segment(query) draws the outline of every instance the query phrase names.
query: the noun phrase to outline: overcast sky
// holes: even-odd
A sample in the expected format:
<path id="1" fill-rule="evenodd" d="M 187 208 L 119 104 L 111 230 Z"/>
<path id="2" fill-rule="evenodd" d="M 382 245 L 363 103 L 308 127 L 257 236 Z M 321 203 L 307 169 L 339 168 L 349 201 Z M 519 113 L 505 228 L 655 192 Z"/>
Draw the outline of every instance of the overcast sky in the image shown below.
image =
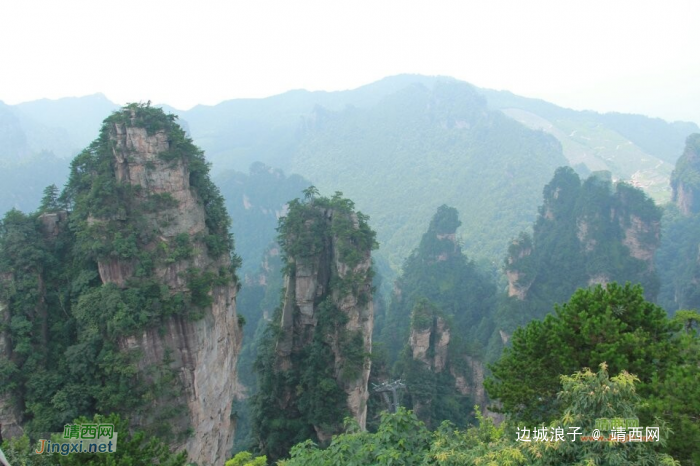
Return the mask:
<path id="1" fill-rule="evenodd" d="M 101 92 L 117 103 L 151 100 L 185 110 L 197 104 L 214 104 L 232 98 L 271 96 L 291 89 L 334 90 L 354 88 L 396 73 L 447 75 L 484 87 L 509 90 L 517 94 L 541 98 L 571 108 L 640 113 L 664 118 L 700 121 L 700 0 L 629 1 L 591 0 L 386 1 L 381 0 L 309 1 L 191 1 L 121 0 L 116 2 L 64 0 L 60 1 L 3 0 L 0 23 L 0 100 L 10 104 L 36 99 L 86 95 Z"/>

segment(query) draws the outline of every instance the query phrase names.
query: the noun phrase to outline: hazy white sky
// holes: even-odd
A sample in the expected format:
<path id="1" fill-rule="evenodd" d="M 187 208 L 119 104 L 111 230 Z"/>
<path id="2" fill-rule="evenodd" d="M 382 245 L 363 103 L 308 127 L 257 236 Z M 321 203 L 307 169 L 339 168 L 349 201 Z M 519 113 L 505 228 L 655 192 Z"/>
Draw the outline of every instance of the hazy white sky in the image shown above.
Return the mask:
<path id="1" fill-rule="evenodd" d="M 78 96 L 101 92 L 117 103 L 151 100 L 185 109 L 197 104 L 215 104 L 226 99 L 270 96 L 290 89 L 335 90 L 354 88 L 392 74 L 409 73 L 452 76 L 483 87 L 501 89 L 575 108 L 639 113 L 666 118 L 700 121 L 700 0 L 629 1 L 599 0 L 371 1 L 305 1 L 121 0 L 117 2 L 66 0 L 2 0 L 0 24 L 0 100 L 10 104 L 46 97 Z"/>

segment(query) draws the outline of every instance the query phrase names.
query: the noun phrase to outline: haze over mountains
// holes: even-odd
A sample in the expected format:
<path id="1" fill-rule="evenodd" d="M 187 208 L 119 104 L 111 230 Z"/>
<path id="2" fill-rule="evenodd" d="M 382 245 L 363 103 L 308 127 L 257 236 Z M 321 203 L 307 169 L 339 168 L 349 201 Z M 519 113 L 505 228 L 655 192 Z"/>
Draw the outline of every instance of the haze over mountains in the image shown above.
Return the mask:
<path id="1" fill-rule="evenodd" d="M 381 245 L 379 253 L 396 272 L 420 238 L 420 232 L 438 206 L 447 203 L 458 208 L 463 225 L 458 232 L 470 257 L 499 263 L 508 241 L 534 221 L 542 189 L 559 165 L 572 165 L 582 176 L 596 170 L 610 170 L 614 179 L 628 180 L 662 203 L 670 198 L 669 175 L 688 135 L 700 129 L 693 123 L 670 123 L 642 116 L 573 111 L 542 101 L 524 98 L 505 92 L 479 89 L 451 78 L 399 74 L 346 92 L 313 92 L 297 90 L 263 99 L 235 99 L 213 106 L 197 106 L 186 112 L 164 107 L 178 115 L 183 126 L 212 163 L 212 172 L 230 206 L 247 204 L 275 212 L 281 206 L 257 206 L 251 195 L 226 185 L 246 175 L 226 173 L 229 169 L 245 173 L 254 161 L 301 176 L 327 194 L 338 189 L 357 203 L 359 209 L 370 215 Z M 37 208 L 42 189 L 49 183 L 64 184 L 69 157 L 85 147 L 99 128 L 101 120 L 118 106 L 100 95 L 0 106 L 0 162 L 3 168 L 0 192 L 0 212 L 16 207 L 26 211 Z M 265 231 L 255 251 L 258 256 L 275 233 Z M 253 270 L 261 258 L 250 257 Z M 237 191 L 233 199 L 226 193 Z"/>
<path id="2" fill-rule="evenodd" d="M 291 456 L 306 465 L 295 446 L 310 440 L 323 447 L 356 430 L 342 419 L 353 417 L 361 445 L 404 415 L 415 416 L 387 443 L 400 446 L 422 428 L 424 439 L 395 456 L 428 454 L 429 428 L 461 436 L 454 429 L 491 429 L 483 416 L 506 414 L 505 422 L 547 423 L 570 411 L 556 394 L 571 388 L 563 376 L 591 367 L 602 367 L 596 378 L 611 392 L 606 370 L 637 374 L 644 411 L 624 411 L 646 425 L 661 417 L 679 437 L 661 448 L 692 466 L 698 462 L 696 422 L 700 398 L 698 313 L 687 309 L 699 302 L 700 135 L 696 125 L 631 115 L 578 112 L 503 92 L 483 90 L 451 78 L 397 76 L 348 92 L 293 91 L 266 99 L 238 100 L 170 115 L 149 103 L 132 103 L 108 115 L 98 132 L 92 118 L 115 107 L 102 95 L 0 107 L 3 189 L 0 198 L 13 206 L 41 204 L 33 213 L 10 210 L 0 222 L 0 422 L 10 434 L 58 429 L 79 416 L 115 412 L 203 466 L 249 450 L 273 461 Z M 400 400 L 376 396 L 373 385 L 405 389 Z M 70 178 L 62 192 L 46 180 L 60 184 L 70 163 Z M 569 464 L 561 460 L 521 461 L 525 464 Z M 480 454 L 461 444 L 459 454 Z M 639 458 L 656 455 L 649 444 Z M 664 464 L 652 458 L 632 463 Z M 573 452 L 588 457 L 584 445 Z"/>

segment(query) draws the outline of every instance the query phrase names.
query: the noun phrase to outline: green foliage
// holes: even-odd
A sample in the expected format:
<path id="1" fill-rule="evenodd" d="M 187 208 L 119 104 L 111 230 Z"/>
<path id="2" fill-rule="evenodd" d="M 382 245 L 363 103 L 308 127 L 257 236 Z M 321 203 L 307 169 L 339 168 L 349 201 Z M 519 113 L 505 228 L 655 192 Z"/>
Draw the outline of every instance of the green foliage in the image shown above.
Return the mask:
<path id="1" fill-rule="evenodd" d="M 208 247 L 209 258 L 230 254 L 232 243 L 228 230 L 230 223 L 220 195 L 208 177 L 208 167 L 201 151 L 194 146 L 172 117 L 148 105 L 131 104 L 106 119 L 98 138 L 73 161 L 69 183 L 60 197 L 54 185 L 46 189 L 44 202 L 39 211 L 29 216 L 16 211 L 8 212 L 0 223 L 0 300 L 5 304 L 0 326 L 12 343 L 10 351 L 0 356 L 0 391 L 12 397 L 14 408 L 21 412 L 27 433 L 57 431 L 77 416 L 91 416 L 99 411 L 137 414 L 147 425 L 148 434 L 172 440 L 188 432 L 175 432 L 173 419 L 183 418 L 178 398 L 181 389 L 168 358 L 149 367 L 136 368 L 142 355 L 124 349 L 120 342 L 126 337 L 158 328 L 174 316 L 196 319 L 211 302 L 211 289 L 235 281 L 235 261 L 227 267 L 224 260 L 216 262 L 218 270 L 202 270 L 191 267 L 183 277 L 192 287 L 184 292 L 173 292 L 154 272 L 181 261 L 187 268 L 196 254 Z M 203 204 L 207 229 L 200 236 L 183 233 L 168 239 L 158 216 L 179 206 L 169 193 L 148 194 L 143 187 L 119 181 L 114 153 L 115 134 L 119 125 L 141 125 L 150 134 L 163 130 L 170 146 L 169 163 L 182 163 L 188 168 L 193 196 Z M 69 206 L 68 225 L 61 224 L 49 235 L 40 214 L 54 211 Z M 101 283 L 97 261 L 103 274 L 116 272 L 125 275 L 125 284 Z"/>
<path id="2" fill-rule="evenodd" d="M 255 273 L 268 247 L 275 239 L 275 229 L 278 224 L 278 217 L 284 214 L 287 201 L 299 197 L 303 189 L 309 186 L 310 182 L 298 175 L 286 176 L 281 170 L 272 168 L 260 163 L 255 163 L 250 166 L 248 174 L 230 170 L 217 175 L 215 179 L 225 199 L 225 204 L 230 217 L 234 220 L 231 229 L 236 240 L 236 249 L 242 260 L 242 266 L 240 272 L 243 276 Z"/>
<path id="3" fill-rule="evenodd" d="M 377 248 L 376 235 L 368 225 L 369 216 L 354 211 L 354 204 L 351 200 L 343 198 L 341 192 L 336 192 L 332 198 L 307 196 L 303 202 L 297 199 L 290 202 L 288 216 L 280 218 L 278 241 L 283 251 L 282 256 L 287 274 L 291 272 L 295 264 L 310 265 L 310 260 L 319 257 L 324 251 L 329 249 L 328 241 L 333 241 L 333 245 L 338 254 L 338 260 L 348 266 L 351 271 L 363 260 L 367 260 L 370 251 Z M 352 286 L 347 292 L 359 291 Z"/>
<path id="4" fill-rule="evenodd" d="M 273 460 L 283 457 L 295 443 L 308 439 L 316 439 L 316 431 L 338 432 L 343 418 L 349 413 L 344 385 L 358 378 L 369 356 L 365 354 L 363 337 L 360 331 L 346 329 L 348 318 L 337 303 L 351 294 L 362 307 L 371 297 L 372 270 L 360 265 L 370 261 L 370 251 L 376 247 L 375 235 L 368 225 L 368 217 L 354 211 L 354 204 L 337 192 L 332 198 L 320 197 L 314 187 L 306 189 L 304 201 L 297 199 L 290 202 L 288 215 L 280 220 L 278 241 L 281 247 L 285 271 L 294 283 L 296 272 L 304 268 L 315 273 L 323 293 L 314 297 L 314 326 L 294 324 L 281 329 L 282 309 L 277 309 L 260 343 L 255 368 L 258 375 L 258 393 L 252 397 L 253 417 L 253 431 L 259 450 Z M 286 305 L 292 321 L 299 321 L 301 312 L 293 299 Z M 278 354 L 278 345 L 289 348 L 289 357 Z M 336 263 L 342 264 L 336 271 Z"/>
<path id="5" fill-rule="evenodd" d="M 253 415 L 253 432 L 259 443 L 260 451 L 274 460 L 283 457 L 292 445 L 306 439 L 316 439 L 314 425 L 329 431 L 336 430 L 336 425 L 347 415 L 346 396 L 335 376 L 335 361 L 330 342 L 334 337 L 347 338 L 343 329 L 345 322 L 343 316 L 329 299 L 325 299 L 317 309 L 318 323 L 311 342 L 303 348 L 301 352 L 293 355 L 293 366 L 290 370 L 282 371 L 275 367 L 276 354 L 274 350 L 279 332 L 279 312 L 273 319 L 260 346 L 255 368 L 258 373 L 258 393 L 252 397 Z M 357 363 L 350 361 L 348 370 L 353 371 Z M 360 358 L 364 363 L 364 354 Z"/>
<path id="6" fill-rule="evenodd" d="M 265 456 L 260 456 L 253 458 L 252 454 L 248 452 L 240 452 L 231 459 L 225 462 L 225 466 L 267 466 L 267 460 Z"/>
<path id="7" fill-rule="evenodd" d="M 466 367 L 466 358 L 481 359 L 489 336 L 493 331 L 492 322 L 496 304 L 496 284 L 462 254 L 456 231 L 460 224 L 456 209 L 444 205 L 439 207 L 419 245 L 406 261 L 402 276 L 397 280 L 392 301 L 385 314 L 377 316 L 373 340 L 384 345 L 388 362 L 393 365 L 393 377 L 404 378 L 407 384 L 406 404 L 414 409 L 418 417 L 430 427 L 435 426 L 447 418 L 463 428 L 469 420 L 474 400 L 459 393 L 456 387 L 455 375 L 470 380 L 470 369 Z M 429 332 L 429 347 L 424 360 L 414 360 L 409 338 L 410 331 Z M 433 360 L 442 332 L 450 332 L 448 347 L 439 349 L 447 353 L 444 367 L 435 367 Z"/>
<path id="8" fill-rule="evenodd" d="M 248 279 L 236 297 L 238 319 L 245 319 L 246 324 L 243 328 L 243 342 L 241 351 L 238 357 L 238 382 L 247 388 L 248 393 L 257 393 L 257 380 L 253 365 L 258 353 L 258 349 L 267 325 L 267 318 L 273 315 L 280 302 L 280 294 L 283 288 L 282 264 L 279 252 L 279 246 L 275 243 L 269 246 L 262 265 L 252 279 Z M 234 410 L 237 420 L 234 442 L 234 453 L 253 448 L 254 442 L 252 435 L 251 416 L 249 399 L 244 400 L 234 400 Z"/>
<path id="9" fill-rule="evenodd" d="M 679 362 L 670 366 L 664 377 L 654 377 L 651 382 L 649 390 L 650 394 L 644 413 L 648 418 L 654 416 L 665 419 L 673 430 L 673 435 L 668 438 L 668 451 L 684 465 L 694 465 L 700 463 L 700 450 L 696 447 L 700 441 L 700 385 L 700 339 L 697 327 L 699 320 L 697 311 L 678 311 L 674 320 L 678 321 L 684 326 L 684 330 L 678 338 L 679 354 Z"/>
<path id="10" fill-rule="evenodd" d="M 532 235 L 523 233 L 510 247 L 504 268 L 522 295 L 521 299 L 512 297 L 500 308 L 499 327 L 509 332 L 535 318 L 540 319 L 549 313 L 554 304 L 566 301 L 577 289 L 593 283 L 613 281 L 639 283 L 643 286 L 648 299 L 655 299 L 659 288 L 658 277 L 648 261 L 636 257 L 652 255 L 659 243 L 658 228 L 662 213 L 643 192 L 623 183 L 611 184 L 607 177 L 594 174 L 583 182 L 570 167 L 557 169 L 552 181 L 543 189 L 544 200 Z"/>
<path id="11" fill-rule="evenodd" d="M 700 215 L 692 214 L 687 216 L 683 215 L 675 205 L 667 205 L 664 209 L 664 213 L 662 221 L 662 243 L 656 254 L 655 263 L 661 283 L 658 301 L 669 313 L 673 313 L 680 309 L 700 308 L 700 288 L 696 285 L 700 275 L 700 264 L 697 260 L 698 248 L 700 244 Z"/>
<path id="12" fill-rule="evenodd" d="M 448 420 L 464 428 L 470 419 L 473 402 L 471 397 L 462 395 L 457 389 L 455 375 L 470 379 L 470 374 L 463 363 L 466 357 L 464 345 L 458 335 L 454 334 L 449 321 L 435 305 L 424 299 L 418 299 L 411 316 L 411 332 L 419 338 L 429 335 L 428 347 L 424 355 L 414 359 L 414 348 L 410 345 L 415 341 L 407 342 L 397 363 L 394 368 L 395 376 L 404 380 L 407 388 L 405 404 L 415 412 L 416 416 L 430 428 L 434 427 L 444 420 Z M 442 364 L 438 366 L 437 361 L 438 353 L 443 359 Z M 437 348 L 448 340 L 448 347 Z M 450 337 L 445 339 L 445 334 Z"/>
<path id="13" fill-rule="evenodd" d="M 143 431 L 130 431 L 128 421 L 115 414 L 109 415 L 96 415 L 90 419 L 83 417 L 72 420 L 71 424 L 100 423 L 114 424 L 114 431 L 119 434 L 116 451 L 112 453 L 74 453 L 67 455 L 61 455 L 57 453 L 36 455 L 34 451 L 35 445 L 31 445 L 27 436 L 17 438 L 3 444 L 3 448 L 11 465 L 34 466 L 56 465 L 65 466 L 92 465 L 118 466 L 149 466 L 156 464 L 163 466 L 184 466 L 187 461 L 187 452 L 182 452 L 177 454 L 171 453 L 168 445 L 154 436 L 149 436 Z"/>
<path id="14" fill-rule="evenodd" d="M 406 465 L 444 465 L 448 466 L 511 465 L 549 466 L 554 465 L 592 465 L 629 466 L 641 464 L 675 466 L 680 464 L 668 455 L 658 453 L 653 442 L 620 443 L 606 442 L 583 442 L 579 436 L 577 440 L 525 442 L 517 440 L 515 425 L 505 421 L 497 428 L 491 419 L 476 415 L 480 425 L 460 431 L 447 421 L 431 434 L 413 414 L 402 408 L 395 414 L 384 414 L 378 433 L 360 432 L 351 424 L 345 433 L 336 436 L 328 448 L 321 450 L 309 440 L 292 448 L 290 459 L 278 462 L 280 466 L 308 465 L 313 466 Z M 580 432 L 591 434 L 596 417 L 635 417 L 639 401 L 634 385 L 636 378 L 624 372 L 610 379 L 606 368 L 603 364 L 597 374 L 587 369 L 562 378 L 563 390 L 557 394 L 564 407 L 564 414 L 546 427 L 550 428 L 563 427 L 567 433 L 569 427 L 581 427 Z M 671 432 L 660 422 L 660 444 L 665 446 Z M 474 410 L 479 413 L 478 405 Z"/>
<path id="15" fill-rule="evenodd" d="M 405 86 L 371 106 L 360 105 L 334 111 L 317 108 L 303 135 L 291 163 L 292 170 L 309 178 L 322 192 L 339 187 L 374 219 L 382 251 L 394 271 L 399 271 L 404 260 L 419 241 L 423 228 L 440 204 L 447 203 L 457 208 L 463 223 L 460 232 L 464 239 L 464 248 L 471 257 L 492 262 L 503 256 L 508 240 L 533 221 L 540 190 L 557 167 L 567 164 L 559 143 L 551 136 L 541 131 L 533 131 L 501 113 L 489 110 L 486 102 L 471 85 L 454 81 L 441 81 L 427 85 Z"/>
<path id="16" fill-rule="evenodd" d="M 689 191 L 690 196 L 695 196 L 700 188 L 700 165 L 699 161 L 700 151 L 700 133 L 696 133 L 688 136 L 684 153 L 678 160 L 671 177 L 671 184 L 675 191 L 682 185 L 686 191 Z M 697 202 L 694 197 L 692 204 L 695 208 Z M 695 214 L 699 210 L 694 210 Z"/>
<path id="17" fill-rule="evenodd" d="M 424 298 L 422 298 L 417 301 L 411 314 L 411 328 L 418 330 L 429 330 L 433 325 L 434 319 L 439 312 L 436 307 Z"/>
<path id="18" fill-rule="evenodd" d="M 606 362 L 613 371 L 627 370 L 640 378 L 643 393 L 648 393 L 648 385 L 656 374 L 663 374 L 674 363 L 676 352 L 671 336 L 678 327 L 669 322 L 663 309 L 644 300 L 642 287 L 628 284 L 623 286 L 612 283 L 605 288 L 599 287 L 578 290 L 565 305 L 555 307 L 555 315 L 549 315 L 542 321 L 535 321 L 515 331 L 512 337 L 512 347 L 506 349 L 500 360 L 491 366 L 493 374 L 485 383 L 490 396 L 500 401 L 500 411 L 508 413 L 516 419 L 533 423 L 547 422 L 561 413 L 561 404 L 553 397 L 560 389 L 559 375 L 569 373 Z"/>
<path id="19" fill-rule="evenodd" d="M 396 282 L 393 299 L 384 316 L 377 318 L 378 325 L 375 329 L 374 340 L 385 344 L 390 362 L 394 363 L 408 340 L 411 316 L 418 302 L 425 298 L 436 306 L 443 314 L 452 320 L 455 345 L 461 339 L 465 342 L 471 342 L 475 348 L 463 349 L 469 353 L 474 353 L 477 347 L 484 347 L 491 330 L 488 326 L 496 304 L 496 284 L 463 255 L 454 233 L 460 224 L 456 209 L 442 205 L 436 212 L 427 231 L 423 236 L 419 245 L 407 259 L 403 268 L 403 274 Z M 420 312 L 416 315 L 420 320 Z"/>
<path id="20" fill-rule="evenodd" d="M 51 184 L 45 188 L 43 192 L 43 197 L 39 209 L 40 212 L 54 212 L 61 209 L 62 207 L 58 201 L 60 191 L 55 184 Z"/>
<path id="21" fill-rule="evenodd" d="M 347 426 L 349 432 L 335 437 L 329 446 L 321 451 L 312 441 L 307 441 L 295 446 L 291 451 L 289 460 L 277 462 L 281 466 L 324 466 L 347 465 L 357 466 L 370 464 L 375 465 L 420 465 L 426 452 L 430 437 L 428 430 L 410 411 L 400 408 L 396 414 L 383 413 L 379 430 L 374 434 L 360 431 L 356 424 L 349 420 Z"/>

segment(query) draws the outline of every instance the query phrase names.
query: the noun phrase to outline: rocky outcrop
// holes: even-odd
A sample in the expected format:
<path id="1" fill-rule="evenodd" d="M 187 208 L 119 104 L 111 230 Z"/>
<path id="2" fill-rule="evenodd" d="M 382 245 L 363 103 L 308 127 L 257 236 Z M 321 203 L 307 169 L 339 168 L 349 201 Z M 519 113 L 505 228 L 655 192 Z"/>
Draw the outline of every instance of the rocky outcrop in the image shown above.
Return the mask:
<path id="1" fill-rule="evenodd" d="M 654 268 L 654 257 L 660 242 L 660 225 L 661 211 L 642 191 L 624 183 L 613 183 L 609 172 L 596 172 L 583 182 L 571 168 L 557 169 L 553 180 L 545 187 L 543 203 L 532 233 L 523 233 L 511 244 L 505 262 L 505 272 L 508 279 L 508 296 L 512 298 L 511 305 L 517 308 L 522 301 L 528 304 L 520 308 L 540 319 L 550 312 L 554 303 L 566 301 L 577 288 L 613 282 L 627 282 L 639 283 L 644 287 L 646 296 L 653 300 L 659 290 Z"/>
<path id="2" fill-rule="evenodd" d="M 639 216 L 631 215 L 629 221 L 629 225 L 623 225 L 623 232 L 624 234 L 623 243 L 629 250 L 631 256 L 647 263 L 650 270 L 653 269 L 653 258 L 660 240 L 660 222 L 645 222 Z M 651 236 L 652 241 L 648 241 Z"/>
<path id="3" fill-rule="evenodd" d="M 450 326 L 440 311 L 428 301 L 422 300 L 415 305 L 412 315 L 412 323 L 408 346 L 410 361 L 404 361 L 404 365 L 408 368 L 404 374 L 412 403 L 412 408 L 418 417 L 431 428 L 443 419 L 436 419 L 433 412 L 436 404 L 444 403 L 446 397 L 461 398 L 463 404 L 470 409 L 479 404 L 482 413 L 486 414 L 487 399 L 484 387 L 484 367 L 480 360 L 466 353 L 463 347 L 452 348 L 451 345 L 460 344 L 453 341 Z M 436 399 L 431 393 L 440 394 L 441 399 Z M 465 398 L 470 402 L 464 403 Z"/>
<path id="4" fill-rule="evenodd" d="M 280 332 L 275 342 L 273 367 L 276 372 L 301 373 L 312 361 L 304 362 L 303 356 L 311 345 L 328 352 L 328 364 L 332 366 L 332 377 L 344 394 L 347 411 L 364 430 L 366 422 L 370 361 L 365 355 L 371 352 L 374 313 L 371 292 L 371 252 L 373 234 L 357 214 L 339 204 L 337 208 L 312 201 L 308 205 L 294 205 L 285 221 L 286 225 L 297 225 L 296 229 L 290 226 L 283 232 L 287 266 L 283 303 L 279 322 Z M 297 403 L 298 387 L 283 387 L 284 395 L 275 400 L 283 411 L 293 410 Z M 312 425 L 320 441 L 327 441 L 339 430 L 342 419 L 336 419 L 337 424 Z M 370 242 L 358 240 L 363 234 Z M 309 391 L 319 387 L 307 387 Z"/>
<path id="5" fill-rule="evenodd" d="M 700 134 L 694 134 L 687 137 L 685 150 L 677 162 L 671 177 L 672 196 L 672 200 L 684 216 L 688 216 L 700 212 Z"/>
<path id="6" fill-rule="evenodd" d="M 12 287 L 0 297 L 10 296 L 10 301 L 0 303 L 0 324 L 8 319 L 8 307 L 18 305 L 18 316 L 25 319 L 33 331 L 13 334 L 0 325 L 0 354 L 16 361 L 19 376 L 12 393 L 15 413 L 31 405 L 34 410 L 46 410 L 46 419 L 62 423 L 66 414 L 95 415 L 87 406 L 97 406 L 104 412 L 117 412 L 130 419 L 131 425 L 170 443 L 174 450 L 186 449 L 191 460 L 202 466 L 222 464 L 230 454 L 235 426 L 231 419 L 231 403 L 240 390 L 236 380 L 236 365 L 242 338 L 235 302 L 238 286 L 231 254 L 230 223 L 221 196 L 209 178 L 206 161 L 172 117 L 149 105 L 131 104 L 106 118 L 98 138 L 73 161 L 71 177 L 64 193 L 73 210 L 48 212 L 35 216 L 15 215 L 10 237 L 23 238 L 29 255 L 22 259 L 6 246 L 2 263 L 17 271 L 15 280 L 24 284 L 22 291 Z M 69 371 L 71 350 L 86 344 L 95 350 L 83 354 L 85 364 L 92 367 L 89 377 Z M 28 384 L 41 363 L 54 392 L 32 390 Z M 13 338 L 33 348 L 35 359 L 29 368 L 26 356 L 12 359 L 10 342 Z M 5 430 L 22 422 L 8 408 L 6 393 L 1 393 L 0 418 Z M 74 405 L 69 400 L 58 410 L 52 398 L 82 390 L 87 398 Z M 72 331 L 57 330 L 68 317 L 72 321 Z M 46 356 L 44 348 L 61 350 Z M 97 383 L 101 390 L 87 389 Z"/>
<path id="7" fill-rule="evenodd" d="M 59 211 L 57 212 L 45 213 L 39 216 L 39 217 L 45 237 L 50 240 L 54 239 L 58 236 L 60 232 L 67 228 L 68 218 L 68 211 Z"/>
<path id="8" fill-rule="evenodd" d="M 203 317 L 196 320 L 183 316 L 175 316 L 168 319 L 158 328 L 149 328 L 120 340 L 120 349 L 140 353 L 138 366 L 147 381 L 158 382 L 150 374 L 153 368 L 166 365 L 163 369 L 175 373 L 181 386 L 177 394 L 167 399 L 157 399 L 152 402 L 150 414 L 177 406 L 186 406 L 186 414 L 170 421 L 174 433 L 192 432 L 184 441 L 175 441 L 173 446 L 186 448 L 190 458 L 201 465 L 220 464 L 229 455 L 235 427 L 230 418 L 232 402 L 236 388 L 236 364 L 241 345 L 241 331 L 238 324 L 235 301 L 237 289 L 235 281 L 212 287 L 209 292 L 210 304 L 201 310 Z M 149 243 L 143 246 L 145 250 L 172 250 L 178 241 L 184 241 L 192 247 L 188 254 L 158 262 L 153 271 L 154 279 L 168 287 L 172 295 L 188 291 L 188 272 L 196 270 L 203 274 L 230 268 L 229 254 L 211 258 L 202 236 L 208 233 L 205 206 L 190 183 L 190 172 L 187 157 L 163 157 L 171 148 L 171 135 L 165 129 L 149 134 L 146 128 L 133 124 L 133 112 L 131 123 L 113 122 L 108 130 L 114 158 L 115 176 L 117 182 L 133 186 L 134 195 L 127 204 L 128 210 L 142 210 L 145 225 L 153 234 Z M 98 258 L 99 273 L 104 284 L 113 283 L 122 288 L 129 288 L 138 260 L 115 257 Z M 143 208 L 155 197 L 163 202 L 160 209 Z M 154 413 L 136 418 L 136 424 L 148 425 Z"/>
<path id="9" fill-rule="evenodd" d="M 509 250 L 509 254 L 506 260 L 506 265 L 505 270 L 508 283 L 508 296 L 521 301 L 525 300 L 528 292 L 534 281 L 534 277 L 531 273 L 529 277 L 523 270 L 524 265 L 530 258 L 533 252 L 532 239 L 528 236 L 522 236 L 511 243 Z"/>
<path id="10" fill-rule="evenodd" d="M 174 431 L 181 432 L 192 429 L 193 434 L 182 445 L 188 452 L 190 458 L 202 465 L 219 465 L 230 453 L 235 426 L 230 417 L 232 401 L 237 394 L 236 373 L 236 364 L 241 344 L 241 338 L 235 307 L 235 287 L 217 287 L 212 292 L 213 302 L 210 309 L 203 318 L 195 321 L 180 317 L 170 318 L 161 329 L 151 328 L 140 334 L 123 339 L 120 346 L 125 350 L 138 350 L 143 356 L 137 365 L 144 373 L 150 368 L 160 365 L 167 357 L 171 361 L 169 369 L 176 372 L 182 387 L 181 395 L 173 399 L 154 401 L 153 407 L 157 409 L 175 406 L 185 403 L 187 414 L 172 421 Z M 147 418 L 137 419 L 136 423 L 147 422 Z"/>

